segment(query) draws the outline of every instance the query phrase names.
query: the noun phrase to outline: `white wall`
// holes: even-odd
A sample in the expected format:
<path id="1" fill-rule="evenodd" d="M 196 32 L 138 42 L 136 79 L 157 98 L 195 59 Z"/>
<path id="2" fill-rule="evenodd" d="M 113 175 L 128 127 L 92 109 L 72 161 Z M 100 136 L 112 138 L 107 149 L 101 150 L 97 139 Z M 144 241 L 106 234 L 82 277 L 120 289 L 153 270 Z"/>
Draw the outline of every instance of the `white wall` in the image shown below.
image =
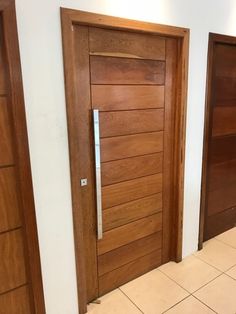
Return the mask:
<path id="1" fill-rule="evenodd" d="M 188 106 L 186 158 L 185 193 L 184 226 L 184 235 L 183 252 L 185 256 L 197 250 L 200 192 L 203 126 L 207 48 L 208 36 L 209 31 L 232 35 L 236 35 L 236 5 L 234 0 L 147 0 L 143 1 L 121 0 L 29 0 L 16 0 L 18 25 L 28 127 L 33 178 L 38 225 L 47 314 L 77 314 L 77 306 L 76 282 L 73 237 L 67 136 L 61 40 L 59 7 L 62 6 L 99 13 L 172 25 L 191 28 Z"/>

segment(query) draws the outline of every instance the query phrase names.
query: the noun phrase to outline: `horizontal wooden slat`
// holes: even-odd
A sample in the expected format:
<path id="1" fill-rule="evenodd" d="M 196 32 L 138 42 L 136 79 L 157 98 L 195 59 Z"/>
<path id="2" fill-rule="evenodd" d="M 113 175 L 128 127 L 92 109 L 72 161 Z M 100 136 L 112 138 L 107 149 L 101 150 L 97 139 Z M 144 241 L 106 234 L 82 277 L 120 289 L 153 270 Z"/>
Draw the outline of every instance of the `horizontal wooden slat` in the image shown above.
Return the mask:
<path id="1" fill-rule="evenodd" d="M 111 251 L 98 257 L 98 267 L 99 277 L 111 271 L 131 262 L 156 250 L 161 249 L 162 245 L 162 233 L 158 232 L 149 236 L 133 242 L 127 245 L 121 247 L 117 249 Z"/>
<path id="2" fill-rule="evenodd" d="M 212 139 L 210 145 L 210 164 L 220 163 L 230 161 L 228 160 L 236 159 L 236 136 L 226 136 L 228 137 L 224 137 L 214 138 Z"/>
<path id="3" fill-rule="evenodd" d="M 206 225 L 204 235 L 204 241 L 208 240 L 234 227 L 235 227 L 236 215 L 236 207 L 234 207 L 229 209 L 222 212 L 220 212 L 212 216 L 208 217 L 205 223 Z"/>
<path id="4" fill-rule="evenodd" d="M 211 191 L 229 186 L 233 184 L 236 185 L 236 159 L 234 160 L 230 160 L 227 162 L 216 164 L 211 165 L 209 171 L 209 183 L 208 190 Z"/>
<path id="5" fill-rule="evenodd" d="M 214 105 L 217 106 L 236 106 L 236 78 L 219 77 L 215 77 L 215 87 L 214 92 L 215 96 Z"/>
<path id="6" fill-rule="evenodd" d="M 90 59 L 91 83 L 92 84 L 138 84 L 138 85 L 142 84 L 151 85 L 155 84 L 162 85 L 164 84 L 165 76 L 165 62 L 161 61 L 146 60 L 136 59 L 121 58 L 107 57 L 95 56 L 91 56 Z"/>
<path id="7" fill-rule="evenodd" d="M 213 118 L 212 135 L 215 136 L 221 136 L 225 135 L 234 134 L 236 133 L 236 107 L 233 106 L 229 107 L 224 106 L 226 107 L 215 107 L 213 111 Z"/>
<path id="8" fill-rule="evenodd" d="M 21 222 L 18 205 L 17 190 L 15 180 L 16 180 L 13 166 L 8 168 L 1 168 L 0 171 L 0 232 L 6 231 L 10 229 L 13 229 L 20 226 Z"/>
<path id="9" fill-rule="evenodd" d="M 105 29 L 97 28 L 90 28 L 89 33 L 89 39 L 90 53 L 93 54 L 109 55 L 123 57 L 142 58 L 146 59 L 161 60 L 165 60 L 165 38 L 157 36 L 131 32 L 126 32 L 122 31 Z"/>
<path id="10" fill-rule="evenodd" d="M 140 133 L 148 132 L 159 131 L 163 130 L 164 122 L 164 109 L 148 109 L 144 110 L 121 111 L 115 112 L 100 112 L 100 137 L 108 137 L 124 135 Z"/>
<path id="11" fill-rule="evenodd" d="M 156 213 L 162 210 L 162 193 L 159 193 L 133 201 L 107 209 L 103 211 L 103 225 L 104 231 L 106 231 L 123 225 L 148 216 Z"/>
<path id="12" fill-rule="evenodd" d="M 128 158 L 120 160 L 102 163 L 101 169 L 102 183 L 103 186 L 113 184 L 115 183 L 133 179 L 162 172 L 163 153 L 157 153 L 153 154 Z"/>
<path id="13" fill-rule="evenodd" d="M 7 71 L 7 64 L 5 56 L 4 49 L 5 46 L 3 40 L 4 42 L 3 27 L 1 22 L 0 27 L 0 94 L 6 94 L 7 92 L 7 79 L 6 75 Z M 0 134 L 2 134 L 1 132 Z"/>
<path id="14" fill-rule="evenodd" d="M 136 221 L 120 227 L 114 229 L 103 233 L 103 239 L 98 241 L 98 255 L 101 255 L 111 250 L 113 250 L 129 243 L 147 236 L 162 230 L 162 213 L 159 213 Z"/>
<path id="15" fill-rule="evenodd" d="M 3 293 L 9 290 L 17 287 L 26 283 L 26 276 L 24 258 L 23 240 L 22 237 L 21 230 L 17 230 L 1 234 L 0 237 L 0 279 L 1 277 L 0 284 L 0 293 Z"/>
<path id="16" fill-rule="evenodd" d="M 94 109 L 99 109 L 100 111 L 121 110 L 128 110 L 154 108 L 164 108 L 164 93 L 165 89 L 164 86 L 152 86 L 118 85 L 91 85 L 92 99 L 92 105 Z"/>
<path id="17" fill-rule="evenodd" d="M 158 250 L 138 259 L 117 269 L 104 275 L 99 278 L 99 294 L 102 295 L 122 285 L 131 280 L 132 280 L 157 267 L 161 265 L 161 250 Z"/>
<path id="18" fill-rule="evenodd" d="M 17 289 L 2 295 L 0 295 L 0 314 L 32 314 L 32 312 L 30 308 L 29 296 L 28 287 L 24 286 Z"/>
<path id="19" fill-rule="evenodd" d="M 7 106 L 7 102 L 6 98 L 0 97 L 0 153 L 0 166 L 12 164 L 13 163 L 12 144 L 11 140 L 12 142 L 10 127 L 10 122 L 8 110 Z"/>
<path id="20" fill-rule="evenodd" d="M 220 189 L 214 190 L 215 191 L 210 191 L 208 195 L 208 216 L 210 216 L 230 208 L 236 206 L 236 185 L 235 183 L 230 185 L 228 185 Z"/>
<path id="21" fill-rule="evenodd" d="M 218 76 L 228 77 L 232 77 L 236 78 L 236 49 L 235 45 L 231 45 L 219 44 L 216 46 L 215 59 L 215 63 L 214 61 L 215 67 L 215 75 Z"/>
<path id="22" fill-rule="evenodd" d="M 121 159 L 131 157 L 150 154 L 159 152 L 163 151 L 163 131 L 159 132 L 156 132 L 140 134 L 121 136 L 110 138 L 105 138 L 101 139 L 101 161 L 103 162 Z"/>
<path id="23" fill-rule="evenodd" d="M 126 181 L 103 187 L 102 188 L 102 203 L 103 209 L 107 208 L 128 202 L 147 196 L 157 193 L 162 192 L 162 173 L 152 175 L 132 180 Z"/>

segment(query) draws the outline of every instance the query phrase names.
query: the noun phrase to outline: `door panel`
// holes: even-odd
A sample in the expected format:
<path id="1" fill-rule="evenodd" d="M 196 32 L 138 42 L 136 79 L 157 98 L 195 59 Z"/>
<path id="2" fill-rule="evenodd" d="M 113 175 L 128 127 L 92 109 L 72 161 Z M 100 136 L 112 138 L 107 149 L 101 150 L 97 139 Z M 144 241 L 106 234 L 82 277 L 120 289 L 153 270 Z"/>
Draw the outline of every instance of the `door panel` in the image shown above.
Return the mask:
<path id="1" fill-rule="evenodd" d="M 162 245 L 162 232 L 158 232 L 145 237 L 138 240 L 122 246 L 107 253 L 103 254 L 98 257 L 98 263 L 99 277 L 109 272 L 129 263 L 130 262 L 153 252 L 154 248 L 161 249 Z"/>
<path id="2" fill-rule="evenodd" d="M 124 265 L 119 268 L 107 273 L 100 277 L 99 276 L 100 292 L 102 294 L 104 294 L 111 290 L 116 288 L 137 277 L 157 267 L 161 264 L 161 250 L 156 250 L 156 251 L 136 259 L 129 263 Z"/>
<path id="3" fill-rule="evenodd" d="M 99 109 L 101 111 L 123 110 L 127 110 L 155 108 L 164 108 L 164 93 L 165 91 L 164 86 L 156 86 L 144 85 L 140 86 L 134 85 L 91 85 L 92 102 L 93 108 Z"/>
<path id="4" fill-rule="evenodd" d="M 9 230 L 14 229 L 21 226 L 22 222 L 20 216 L 16 186 L 16 178 L 13 166 L 1 169 L 0 174 L 0 216 L 1 217 L 0 224 L 0 233 Z"/>
<path id="5" fill-rule="evenodd" d="M 0 140 L 0 146 L 1 150 L 0 159 L 0 166 L 4 166 L 13 164 L 12 140 L 12 138 L 10 126 L 10 120 L 9 116 L 7 100 L 6 97 L 1 97 L 0 95 L 0 135 L 1 133 Z"/>
<path id="6" fill-rule="evenodd" d="M 1 255 L 0 264 L 0 279 L 1 277 L 0 286 L 0 294 L 8 291 L 15 288 L 26 284 L 27 279 L 26 278 L 26 274 L 24 258 L 24 254 L 23 241 L 21 230 L 17 230 L 6 233 L 0 234 L 0 257 Z"/>
<path id="7" fill-rule="evenodd" d="M 128 281 L 170 260 L 171 238 L 172 186 L 173 181 L 172 172 L 174 137 L 175 97 L 175 72 L 177 68 L 177 40 L 158 36 L 113 30 L 96 29 L 84 26 L 75 26 L 74 31 L 74 41 L 76 46 L 75 67 L 82 71 L 75 71 L 81 86 L 78 91 L 78 106 L 74 115 L 74 122 L 77 130 L 80 155 L 80 176 L 88 179 L 88 185 L 80 188 L 80 205 L 83 209 L 86 271 L 87 293 L 87 300 L 90 301 Z M 94 175 L 95 165 L 92 110 L 99 109 L 100 150 L 101 164 L 101 194 L 102 204 L 103 238 L 97 241 L 96 228 L 96 188 Z M 155 41 L 152 47 L 143 50 L 143 41 L 149 43 Z M 116 44 L 119 39 L 121 44 Z"/>
<path id="8" fill-rule="evenodd" d="M 209 117 L 207 129 L 208 134 L 208 141 L 205 145 L 205 151 L 207 151 L 204 162 L 206 166 L 205 174 L 203 176 L 206 182 L 204 192 L 205 194 L 203 206 L 205 218 L 203 239 L 207 240 L 233 227 L 236 223 L 236 152 L 236 132 L 235 81 L 236 77 L 235 73 L 236 65 L 236 45 L 225 43 L 222 35 L 222 42 L 216 42 L 212 47 L 211 61 L 211 77 L 208 77 L 210 94 L 209 97 Z"/>
<path id="9" fill-rule="evenodd" d="M 145 110 L 120 111 L 112 112 L 100 112 L 100 132 L 101 138 L 108 137 L 141 133 L 159 131 L 163 130 L 164 118 L 164 109 L 149 109 Z M 129 122 L 132 121 L 132 124 Z"/>
<path id="10" fill-rule="evenodd" d="M 165 39 L 158 36 L 153 35 L 146 36 L 145 34 L 130 32 L 125 32 L 116 30 L 112 30 L 96 28 L 90 28 L 90 54 L 94 54 L 98 55 L 100 54 L 104 55 L 135 58 L 139 58 L 157 60 L 165 60 Z"/>
<path id="11" fill-rule="evenodd" d="M 17 30 L 14 1 L 10 0 L 6 1 L 0 1 L 0 112 L 0 314 L 32 314 L 37 313 L 44 314 L 45 312 L 38 243 L 32 184 L 30 166 L 28 144 L 20 63 L 18 44 Z"/>
<path id="12" fill-rule="evenodd" d="M 138 134 L 133 135 L 121 136 L 106 138 L 101 139 L 101 161 L 104 162 L 130 157 L 151 154 L 163 151 L 163 132 L 154 132 L 150 133 Z"/>
<path id="13" fill-rule="evenodd" d="M 90 56 L 91 72 L 91 84 L 125 84 L 123 85 L 131 84 L 135 84 L 139 85 L 143 84 L 152 85 L 163 85 L 165 76 L 165 63 L 161 61 L 147 60 L 140 60 L 124 58 L 105 57 L 97 56 Z"/>
<path id="14" fill-rule="evenodd" d="M 150 154 L 141 156 L 126 158 L 119 160 L 107 162 L 102 162 L 102 170 L 101 174 L 102 182 L 102 186 L 104 186 L 120 182 L 150 175 L 158 173 L 162 171 L 163 163 L 163 153 L 158 153 L 154 154 Z"/>
<path id="15" fill-rule="evenodd" d="M 29 296 L 29 292 L 26 286 L 24 286 L 7 293 L 0 296 L 0 314 L 30 314 L 32 313 L 30 307 Z"/>
<path id="16" fill-rule="evenodd" d="M 132 180 L 126 181 L 103 187 L 102 190 L 102 205 L 104 209 L 131 201 L 157 193 L 162 192 L 162 173 L 154 175 L 148 176 Z"/>

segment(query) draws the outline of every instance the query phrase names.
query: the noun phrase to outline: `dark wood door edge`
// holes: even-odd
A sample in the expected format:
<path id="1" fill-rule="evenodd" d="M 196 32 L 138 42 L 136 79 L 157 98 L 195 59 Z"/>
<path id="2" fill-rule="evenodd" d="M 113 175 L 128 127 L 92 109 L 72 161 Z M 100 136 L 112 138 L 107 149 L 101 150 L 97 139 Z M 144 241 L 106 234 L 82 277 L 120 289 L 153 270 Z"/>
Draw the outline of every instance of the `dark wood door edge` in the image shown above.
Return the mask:
<path id="1" fill-rule="evenodd" d="M 208 54 L 207 76 L 206 81 L 206 89 L 205 112 L 205 116 L 204 135 L 203 148 L 202 171 L 201 194 L 200 210 L 199 231 L 199 235 L 198 248 L 200 251 L 203 247 L 204 229 L 205 224 L 206 210 L 205 211 L 206 206 L 207 198 L 206 200 L 207 177 L 208 153 L 208 149 L 211 129 L 212 123 L 211 119 L 211 115 L 212 105 L 211 107 L 212 99 L 212 94 L 213 72 L 214 48 L 215 44 L 219 43 L 228 44 L 236 44 L 236 37 L 212 33 L 209 33 Z"/>
<path id="2" fill-rule="evenodd" d="M 6 56 L 8 67 L 9 84 L 10 88 L 9 95 L 9 102 L 11 106 L 11 113 L 13 124 L 13 130 L 16 135 L 14 144 L 16 159 L 17 178 L 19 189 L 19 198 L 21 206 L 21 210 L 23 219 L 24 238 L 26 245 L 26 260 L 27 272 L 29 277 L 30 291 L 31 297 L 32 311 L 39 314 L 44 314 L 45 310 L 43 290 L 39 251 L 35 209 L 34 205 L 33 192 L 31 173 L 26 123 L 23 89 L 21 68 L 17 30 L 15 6 L 14 0 L 0 0 L 0 9 L 2 16 L 3 22 L 4 40 L 6 52 Z"/>
<path id="3" fill-rule="evenodd" d="M 82 223 L 82 213 L 78 203 L 79 192 L 78 181 L 72 173 L 77 173 L 76 176 L 78 178 L 79 161 L 76 152 L 76 139 L 73 135 L 75 130 L 72 121 L 73 107 L 76 106 L 76 91 L 77 85 L 75 79 L 73 65 L 73 29 L 74 25 L 82 25 L 93 26 L 116 29 L 143 32 L 155 34 L 168 37 L 173 37 L 178 39 L 178 67 L 177 71 L 176 102 L 176 120 L 175 118 L 176 142 L 174 156 L 175 163 L 174 186 L 176 187 L 174 195 L 175 205 L 176 211 L 174 215 L 173 227 L 173 233 L 172 237 L 173 241 L 171 253 L 172 259 L 179 262 L 182 258 L 182 230 L 183 208 L 184 184 L 185 139 L 187 87 L 188 69 L 189 31 L 187 28 L 182 28 L 137 21 L 97 14 L 69 9 L 61 8 L 62 37 L 63 41 L 64 68 L 68 126 L 70 157 L 73 216 L 74 220 L 74 229 L 76 260 L 79 309 L 80 314 L 86 313 L 87 309 L 86 292 L 85 264 L 83 256 L 84 249 Z"/>

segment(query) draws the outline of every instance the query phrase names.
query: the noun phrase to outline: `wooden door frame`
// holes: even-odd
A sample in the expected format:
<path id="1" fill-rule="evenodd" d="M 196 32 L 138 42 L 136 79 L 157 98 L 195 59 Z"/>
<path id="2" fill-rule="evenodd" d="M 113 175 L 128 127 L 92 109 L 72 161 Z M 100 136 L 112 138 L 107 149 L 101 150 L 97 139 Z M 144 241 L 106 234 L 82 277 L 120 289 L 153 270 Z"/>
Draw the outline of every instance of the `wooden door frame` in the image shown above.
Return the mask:
<path id="1" fill-rule="evenodd" d="M 176 97 L 175 140 L 174 159 L 176 167 L 174 175 L 174 184 L 176 192 L 174 196 L 175 211 L 175 220 L 173 223 L 176 237 L 173 250 L 173 259 L 179 262 L 182 258 L 182 230 L 183 208 L 184 182 L 185 139 L 187 87 L 188 71 L 189 29 L 181 28 L 131 20 L 64 8 L 61 8 L 61 13 L 62 31 L 66 96 L 70 157 L 72 200 L 74 226 L 74 230 L 76 261 L 79 307 L 79 314 L 86 313 L 87 304 L 86 293 L 85 262 L 83 254 L 84 251 L 82 221 L 82 211 L 79 205 L 79 185 L 80 187 L 78 168 L 79 170 L 79 157 L 77 145 L 78 131 L 73 119 L 76 103 L 76 89 L 78 85 L 75 78 L 73 64 L 73 25 L 81 25 L 123 30 L 142 32 L 149 34 L 157 34 L 162 36 L 171 37 L 178 39 L 178 55 L 177 78 Z"/>
<path id="2" fill-rule="evenodd" d="M 14 153 L 16 157 L 16 171 L 18 188 L 18 195 L 20 204 L 21 214 L 23 221 L 22 227 L 24 239 L 24 244 L 26 244 L 25 251 L 26 268 L 30 293 L 30 300 L 32 313 L 45 314 L 45 309 L 43 289 L 39 250 L 35 210 L 29 153 L 26 122 L 22 77 L 20 58 L 16 17 L 15 4 L 15 0 L 0 0 L 0 13 L 2 16 L 4 40 L 6 54 L 8 78 L 10 89 L 8 95 L 8 101 L 10 106 L 11 122 L 12 128 L 15 135 L 14 146 Z"/>
<path id="3" fill-rule="evenodd" d="M 198 248 L 200 251 L 203 247 L 204 235 L 204 229 L 206 218 L 207 213 L 206 212 L 206 201 L 207 203 L 206 195 L 207 183 L 208 185 L 207 178 L 208 154 L 208 150 L 211 133 L 212 125 L 212 114 L 211 116 L 213 106 L 212 105 L 212 100 L 213 102 L 212 95 L 213 72 L 214 54 L 214 49 L 215 45 L 220 43 L 225 44 L 229 44 L 236 45 L 236 37 L 225 35 L 218 34 L 214 33 L 209 33 L 207 70 L 206 87 L 205 113 L 204 137 L 203 146 L 202 171 L 201 196 L 200 210 L 199 231 L 199 235 Z"/>

